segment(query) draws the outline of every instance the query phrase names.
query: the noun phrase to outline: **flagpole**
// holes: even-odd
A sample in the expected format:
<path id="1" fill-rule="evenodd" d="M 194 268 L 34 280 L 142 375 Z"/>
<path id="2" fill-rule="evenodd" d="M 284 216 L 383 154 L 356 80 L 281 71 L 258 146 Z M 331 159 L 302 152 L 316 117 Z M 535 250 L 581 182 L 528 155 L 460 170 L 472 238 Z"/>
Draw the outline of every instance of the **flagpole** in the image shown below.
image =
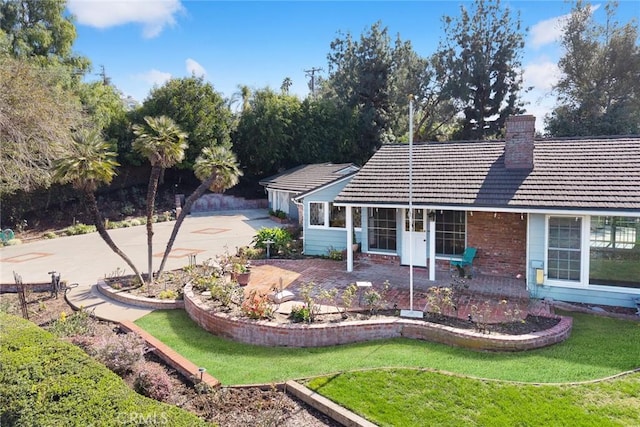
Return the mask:
<path id="1" fill-rule="evenodd" d="M 410 310 L 413 311 L 413 287 L 414 283 L 413 270 L 413 233 L 414 229 L 413 212 L 413 95 L 409 95 L 409 257 L 410 279 Z"/>

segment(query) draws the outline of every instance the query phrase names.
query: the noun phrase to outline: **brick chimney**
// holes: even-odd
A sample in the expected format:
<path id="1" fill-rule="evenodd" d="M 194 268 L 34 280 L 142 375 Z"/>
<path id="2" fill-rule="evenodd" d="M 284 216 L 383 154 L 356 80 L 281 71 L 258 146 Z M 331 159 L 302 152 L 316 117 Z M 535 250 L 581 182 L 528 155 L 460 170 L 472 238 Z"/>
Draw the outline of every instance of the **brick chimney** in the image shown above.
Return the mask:
<path id="1" fill-rule="evenodd" d="M 505 150 L 505 167 L 508 169 L 533 169 L 534 163 L 534 148 L 535 126 L 535 116 L 530 115 L 509 116 L 506 121 Z"/>

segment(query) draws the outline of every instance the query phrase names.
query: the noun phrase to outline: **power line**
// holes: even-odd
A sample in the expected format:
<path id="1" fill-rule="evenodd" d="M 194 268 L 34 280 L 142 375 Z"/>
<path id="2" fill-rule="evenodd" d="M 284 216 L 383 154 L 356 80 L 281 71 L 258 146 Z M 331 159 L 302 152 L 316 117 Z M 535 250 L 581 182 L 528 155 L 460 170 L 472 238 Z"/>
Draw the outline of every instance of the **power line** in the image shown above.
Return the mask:
<path id="1" fill-rule="evenodd" d="M 319 71 L 323 71 L 323 69 L 321 68 L 312 67 L 312 68 L 308 70 L 304 70 L 306 76 L 311 78 L 309 85 L 310 90 L 312 96 L 315 96 L 315 73 Z"/>

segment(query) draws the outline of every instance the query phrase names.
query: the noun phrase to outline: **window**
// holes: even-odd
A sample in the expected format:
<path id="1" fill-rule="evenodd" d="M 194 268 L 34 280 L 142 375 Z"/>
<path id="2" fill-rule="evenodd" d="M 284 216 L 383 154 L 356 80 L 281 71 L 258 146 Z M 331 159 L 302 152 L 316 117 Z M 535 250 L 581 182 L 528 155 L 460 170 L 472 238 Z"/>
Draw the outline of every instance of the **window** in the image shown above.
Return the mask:
<path id="1" fill-rule="evenodd" d="M 424 220 L 425 216 L 425 211 L 422 209 L 413 209 L 413 232 L 425 232 Z M 405 209 L 405 231 L 410 231 L 409 214 L 409 209 Z"/>
<path id="2" fill-rule="evenodd" d="M 547 255 L 548 269 L 547 273 L 549 279 L 573 281 L 579 282 L 581 278 L 581 258 L 582 218 L 578 217 L 550 217 L 548 225 L 548 250 Z"/>
<path id="3" fill-rule="evenodd" d="M 361 228 L 362 226 L 362 208 L 358 207 L 354 207 L 353 209 L 352 207 L 352 213 L 353 227 L 356 228 Z"/>
<path id="4" fill-rule="evenodd" d="M 309 226 L 325 226 L 325 203 L 321 202 L 309 202 Z"/>
<path id="5" fill-rule="evenodd" d="M 589 274 L 589 284 L 640 288 L 640 218 L 603 216 L 592 216 L 590 223 Z"/>
<path id="6" fill-rule="evenodd" d="M 371 208 L 367 210 L 369 211 L 368 235 L 369 249 L 385 251 L 396 251 L 396 210 L 392 208 Z"/>
<path id="7" fill-rule="evenodd" d="M 449 256 L 454 255 L 462 255 L 466 246 L 466 213 L 463 211 L 436 211 L 436 234 L 435 238 L 436 244 L 436 254 Z"/>
<path id="8" fill-rule="evenodd" d="M 336 206 L 332 203 L 329 203 L 330 208 L 329 226 L 335 228 L 345 228 L 346 222 L 346 208 L 343 206 Z"/>

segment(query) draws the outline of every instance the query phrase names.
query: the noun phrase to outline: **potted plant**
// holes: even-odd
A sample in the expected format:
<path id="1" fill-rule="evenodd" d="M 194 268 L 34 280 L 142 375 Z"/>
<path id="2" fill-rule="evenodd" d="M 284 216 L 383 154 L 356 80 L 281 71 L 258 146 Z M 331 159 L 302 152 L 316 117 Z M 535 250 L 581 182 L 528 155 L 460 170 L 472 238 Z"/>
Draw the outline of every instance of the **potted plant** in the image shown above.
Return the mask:
<path id="1" fill-rule="evenodd" d="M 248 263 L 242 259 L 236 259 L 232 265 L 232 270 L 231 272 L 232 280 L 235 280 L 239 285 L 244 286 L 248 284 L 250 277 L 250 272 Z"/>

